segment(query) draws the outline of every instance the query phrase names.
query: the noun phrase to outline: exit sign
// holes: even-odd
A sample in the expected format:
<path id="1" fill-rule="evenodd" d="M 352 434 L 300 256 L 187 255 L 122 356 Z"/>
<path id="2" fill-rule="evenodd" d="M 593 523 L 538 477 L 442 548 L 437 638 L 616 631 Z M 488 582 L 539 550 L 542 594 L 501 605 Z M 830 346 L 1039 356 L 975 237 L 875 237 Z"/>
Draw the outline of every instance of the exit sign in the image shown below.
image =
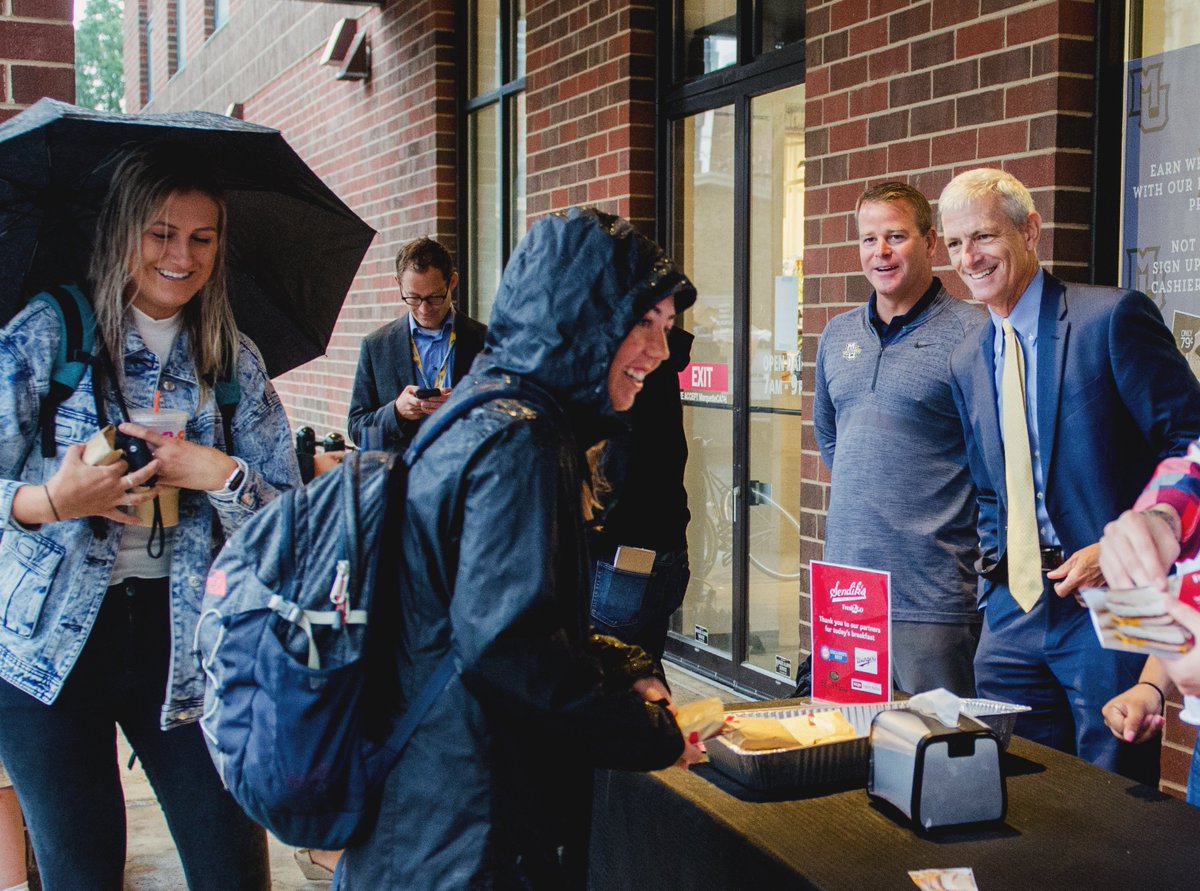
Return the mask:
<path id="1" fill-rule="evenodd" d="M 715 392 L 724 393 L 728 391 L 728 385 L 729 377 L 727 364 L 690 363 L 684 370 L 679 373 L 679 381 L 681 390 L 699 392 Z"/>

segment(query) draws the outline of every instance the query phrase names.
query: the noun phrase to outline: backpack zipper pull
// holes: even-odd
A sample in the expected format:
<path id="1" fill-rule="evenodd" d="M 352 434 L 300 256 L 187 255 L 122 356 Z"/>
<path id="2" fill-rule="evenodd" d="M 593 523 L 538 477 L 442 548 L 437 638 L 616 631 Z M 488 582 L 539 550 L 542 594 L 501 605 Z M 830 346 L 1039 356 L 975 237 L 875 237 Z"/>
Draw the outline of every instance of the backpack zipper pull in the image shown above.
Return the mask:
<path id="1" fill-rule="evenodd" d="M 336 566 L 335 577 L 328 597 L 334 607 L 336 614 L 332 627 L 334 631 L 341 631 L 344 625 L 347 614 L 348 587 L 350 571 L 350 565 L 348 560 L 338 560 Z"/>

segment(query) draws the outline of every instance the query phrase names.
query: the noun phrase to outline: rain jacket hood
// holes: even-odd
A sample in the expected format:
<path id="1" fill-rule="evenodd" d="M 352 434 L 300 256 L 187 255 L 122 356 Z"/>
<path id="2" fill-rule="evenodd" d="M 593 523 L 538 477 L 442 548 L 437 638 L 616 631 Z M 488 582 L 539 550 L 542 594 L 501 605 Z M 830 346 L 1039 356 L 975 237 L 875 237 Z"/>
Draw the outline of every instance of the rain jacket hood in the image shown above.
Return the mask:
<path id="1" fill-rule="evenodd" d="M 637 320 L 662 299 L 673 292 L 677 314 L 695 303 L 696 293 L 690 281 L 659 246 L 637 232 L 626 220 L 591 209 L 574 208 L 538 220 L 511 256 L 500 283 L 479 368 L 490 367 L 518 375 L 551 393 L 565 410 L 581 446 L 599 439 L 606 425 L 617 418 L 607 393 L 607 373 L 616 351 Z"/>

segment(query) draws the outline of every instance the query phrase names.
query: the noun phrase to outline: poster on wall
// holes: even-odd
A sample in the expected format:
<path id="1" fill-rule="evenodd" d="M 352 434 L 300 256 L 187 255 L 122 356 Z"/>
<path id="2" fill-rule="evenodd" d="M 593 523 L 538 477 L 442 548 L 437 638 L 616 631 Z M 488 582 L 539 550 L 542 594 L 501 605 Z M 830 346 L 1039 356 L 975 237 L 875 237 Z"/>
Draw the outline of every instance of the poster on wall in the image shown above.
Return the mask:
<path id="1" fill-rule="evenodd" d="M 1178 347 L 1183 354 L 1193 373 L 1200 379 L 1200 316 L 1179 310 L 1175 310 L 1170 321 L 1173 334 Z"/>
<path id="2" fill-rule="evenodd" d="M 1193 364 L 1200 303 L 1200 139 L 1195 122 L 1200 119 L 1200 91 L 1194 87 L 1200 77 L 1200 46 L 1190 46 L 1135 60 L 1127 64 L 1125 155 L 1122 206 L 1121 285 L 1143 291 L 1152 298 L 1176 333 L 1177 344 Z M 1187 344 L 1180 337 L 1186 331 L 1190 335 Z"/>
<path id="3" fill-rule="evenodd" d="M 890 624 L 890 572 L 812 561 L 810 565 L 812 648 L 812 699 L 843 704 L 863 704 L 889 701 L 891 691 Z"/>

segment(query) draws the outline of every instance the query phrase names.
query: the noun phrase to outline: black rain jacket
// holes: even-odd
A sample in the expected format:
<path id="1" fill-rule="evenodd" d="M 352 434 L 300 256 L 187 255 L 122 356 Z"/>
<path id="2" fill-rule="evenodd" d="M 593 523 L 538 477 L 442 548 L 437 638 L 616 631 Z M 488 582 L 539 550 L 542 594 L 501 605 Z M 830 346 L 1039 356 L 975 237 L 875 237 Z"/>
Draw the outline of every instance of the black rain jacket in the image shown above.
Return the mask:
<path id="1" fill-rule="evenodd" d="M 453 423 L 422 455 L 409 474 L 400 586 L 403 614 L 398 656 L 403 694 L 411 700 L 448 648 L 460 669 L 423 721 L 387 781 L 377 822 L 369 838 L 345 853 L 343 889 L 573 888 L 585 885 L 592 768 L 657 769 L 673 764 L 684 747 L 670 713 L 630 691 L 630 682 L 651 672 L 643 651 L 589 636 L 586 547 L 581 514 L 581 472 L 584 450 L 620 424 L 607 395 L 607 371 L 621 341 L 648 309 L 673 291 L 680 311 L 695 300 L 694 288 L 655 244 L 634 232 L 627 222 L 589 209 L 539 219 L 513 254 L 502 278 L 483 353 L 450 401 L 504 382 L 519 385 L 521 396 L 484 403 Z"/>

